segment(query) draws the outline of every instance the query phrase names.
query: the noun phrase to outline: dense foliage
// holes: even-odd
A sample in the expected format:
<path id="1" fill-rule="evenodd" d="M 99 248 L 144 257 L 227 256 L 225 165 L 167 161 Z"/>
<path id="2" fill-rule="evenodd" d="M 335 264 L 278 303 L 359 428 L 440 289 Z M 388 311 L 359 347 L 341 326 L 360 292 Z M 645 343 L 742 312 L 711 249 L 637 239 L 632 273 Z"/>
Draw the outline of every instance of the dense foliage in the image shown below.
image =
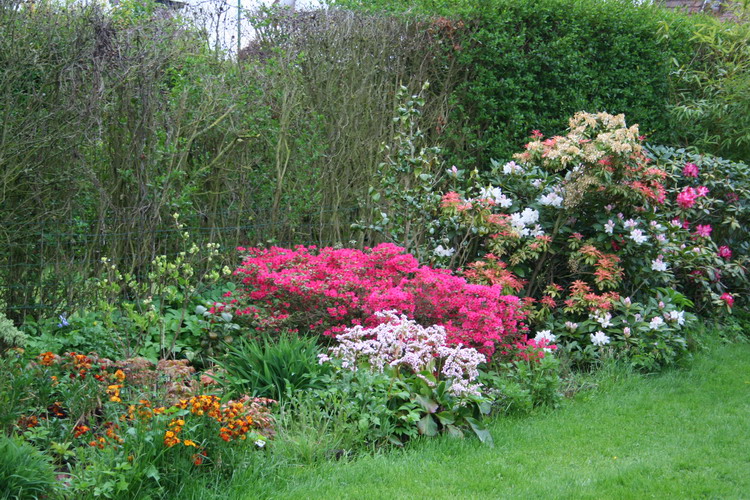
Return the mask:
<path id="1" fill-rule="evenodd" d="M 275 6 L 251 15 L 257 38 L 234 58 L 222 52 L 200 26 L 147 0 L 126 0 L 109 10 L 95 4 L 0 1 L 0 239 L 0 392 L 0 496 L 60 498 L 204 498 L 240 474 L 262 480 L 283 464 L 296 467 L 441 434 L 494 443 L 483 419 L 489 414 L 526 413 L 577 392 L 586 373 L 601 367 L 652 372 L 687 361 L 705 338 L 696 326 L 700 318 L 727 323 L 724 339 L 740 336 L 748 304 L 750 172 L 746 164 L 704 153 L 719 151 L 739 160 L 747 154 L 747 30 L 739 24 L 722 25 L 625 0 L 338 1 L 339 8 L 302 13 Z"/>

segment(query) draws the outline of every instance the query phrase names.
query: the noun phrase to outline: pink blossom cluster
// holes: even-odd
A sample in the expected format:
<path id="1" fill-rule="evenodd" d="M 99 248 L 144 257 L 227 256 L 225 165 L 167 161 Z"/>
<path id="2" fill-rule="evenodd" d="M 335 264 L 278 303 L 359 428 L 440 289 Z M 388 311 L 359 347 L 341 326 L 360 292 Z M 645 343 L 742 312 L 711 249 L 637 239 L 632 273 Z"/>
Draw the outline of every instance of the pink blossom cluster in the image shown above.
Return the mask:
<path id="1" fill-rule="evenodd" d="M 375 326 L 382 320 L 376 314 L 384 310 L 393 310 L 426 326 L 437 325 L 444 327 L 448 343 L 473 347 L 491 356 L 498 345 L 512 345 L 520 331 L 525 329 L 524 321 L 526 314 L 518 297 L 503 294 L 502 286 L 472 284 L 446 270 L 420 266 L 417 260 L 401 248 L 392 244 L 382 244 L 366 250 L 305 247 L 260 249 L 251 248 L 235 275 L 242 277 L 244 288 L 235 314 L 260 315 L 259 305 L 273 317 L 285 320 L 285 326 L 336 337 L 352 325 Z"/>
<path id="2" fill-rule="evenodd" d="M 734 304 L 734 298 L 732 294 L 724 292 L 720 297 L 720 301 L 721 300 L 725 302 L 727 306 L 731 308 Z"/>
<path id="3" fill-rule="evenodd" d="M 468 394 L 479 395 L 481 385 L 475 381 L 479 375 L 478 366 L 486 361 L 486 357 L 475 349 L 461 346 L 448 344 L 446 328 L 439 326 L 424 327 L 403 315 L 399 315 L 394 311 L 385 311 L 374 314 L 383 322 L 374 327 L 367 328 L 360 325 L 349 328 L 335 338 L 339 344 L 329 349 L 331 355 L 319 355 L 320 363 L 328 362 L 331 356 L 342 360 L 342 367 L 354 370 L 364 362 L 372 369 L 381 372 L 388 366 L 407 369 L 419 376 L 421 372 L 429 371 L 439 380 L 451 381 L 449 392 L 457 396 Z"/>
<path id="4" fill-rule="evenodd" d="M 699 186 L 697 189 L 690 186 L 687 186 L 678 194 L 676 199 L 679 206 L 684 209 L 689 209 L 694 205 L 697 198 L 704 197 L 709 193 L 709 189 L 704 186 Z"/>
<path id="5" fill-rule="evenodd" d="M 682 172 L 683 176 L 696 178 L 699 177 L 699 169 L 697 165 L 693 163 L 687 162 L 683 168 Z"/>
<path id="6" fill-rule="evenodd" d="M 725 259 L 731 259 L 732 255 L 732 251 L 731 248 L 725 245 L 723 245 L 719 247 L 718 252 L 718 256 Z"/>

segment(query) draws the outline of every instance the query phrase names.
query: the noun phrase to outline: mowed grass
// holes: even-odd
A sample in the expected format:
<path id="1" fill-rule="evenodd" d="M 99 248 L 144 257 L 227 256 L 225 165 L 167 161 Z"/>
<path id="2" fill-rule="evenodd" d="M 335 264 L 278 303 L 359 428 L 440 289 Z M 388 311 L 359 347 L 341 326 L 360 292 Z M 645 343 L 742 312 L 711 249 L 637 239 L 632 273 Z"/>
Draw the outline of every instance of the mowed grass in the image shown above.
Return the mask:
<path id="1" fill-rule="evenodd" d="M 416 498 L 454 499 L 475 498 L 750 498 L 750 344 L 734 344 L 715 348 L 699 357 L 687 370 L 677 370 L 655 376 L 612 374 L 601 376 L 598 387 L 579 394 L 560 409 L 524 418 L 498 418 L 491 425 L 496 447 L 488 448 L 473 440 L 442 438 L 413 443 L 405 450 L 361 457 L 351 462 L 334 462 L 308 467 L 283 466 L 276 477 L 265 477 L 261 482 L 246 485 L 244 498 L 355 498 L 359 499 Z"/>

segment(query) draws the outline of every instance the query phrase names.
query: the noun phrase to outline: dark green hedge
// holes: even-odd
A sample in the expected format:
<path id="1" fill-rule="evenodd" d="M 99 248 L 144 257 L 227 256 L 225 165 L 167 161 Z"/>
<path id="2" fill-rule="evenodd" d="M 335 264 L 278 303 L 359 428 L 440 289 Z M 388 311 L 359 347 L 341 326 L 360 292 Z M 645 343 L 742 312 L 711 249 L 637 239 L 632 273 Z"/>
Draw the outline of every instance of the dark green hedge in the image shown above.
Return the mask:
<path id="1" fill-rule="evenodd" d="M 506 158 L 521 147 L 532 129 L 539 129 L 547 135 L 564 132 L 567 117 L 580 110 L 625 113 L 628 123 L 640 123 L 642 132 L 655 142 L 674 143 L 676 138 L 668 113 L 670 98 L 670 71 L 675 69 L 674 61 L 685 60 L 691 53 L 691 29 L 693 18 L 650 6 L 640 6 L 628 1 L 604 0 L 471 0 L 455 1 L 344 0 L 337 3 L 342 7 L 392 11 L 406 10 L 416 16 L 445 16 L 457 30 L 452 35 L 457 43 L 446 45 L 450 54 L 465 68 L 466 78 L 455 94 L 456 111 L 448 129 L 450 135 L 440 140 L 459 160 L 482 168 L 490 158 Z"/>

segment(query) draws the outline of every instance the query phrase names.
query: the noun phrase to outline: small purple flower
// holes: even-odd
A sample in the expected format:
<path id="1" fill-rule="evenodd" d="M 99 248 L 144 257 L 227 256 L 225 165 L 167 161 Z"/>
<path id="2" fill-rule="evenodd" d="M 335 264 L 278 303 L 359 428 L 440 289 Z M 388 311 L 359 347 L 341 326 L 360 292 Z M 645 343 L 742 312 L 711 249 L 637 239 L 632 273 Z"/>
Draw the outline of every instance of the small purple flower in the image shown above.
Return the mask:
<path id="1" fill-rule="evenodd" d="M 59 315 L 60 323 L 57 324 L 58 328 L 61 328 L 69 326 L 69 322 L 68 322 L 66 317 L 66 313 L 62 313 L 64 314 Z"/>

